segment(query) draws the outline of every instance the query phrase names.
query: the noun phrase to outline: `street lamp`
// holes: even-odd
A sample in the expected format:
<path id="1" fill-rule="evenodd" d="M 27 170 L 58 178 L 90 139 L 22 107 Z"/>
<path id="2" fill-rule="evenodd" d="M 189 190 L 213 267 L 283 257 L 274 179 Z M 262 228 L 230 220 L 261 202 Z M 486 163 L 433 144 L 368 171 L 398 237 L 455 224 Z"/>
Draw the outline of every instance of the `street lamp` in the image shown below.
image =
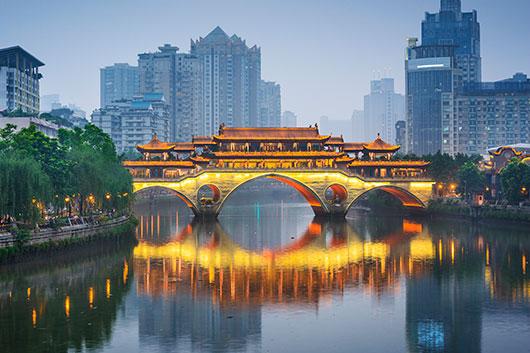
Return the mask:
<path id="1" fill-rule="evenodd" d="M 65 196 L 64 200 L 68 207 L 68 216 L 71 217 L 71 206 L 70 202 L 71 200 L 69 196 Z"/>

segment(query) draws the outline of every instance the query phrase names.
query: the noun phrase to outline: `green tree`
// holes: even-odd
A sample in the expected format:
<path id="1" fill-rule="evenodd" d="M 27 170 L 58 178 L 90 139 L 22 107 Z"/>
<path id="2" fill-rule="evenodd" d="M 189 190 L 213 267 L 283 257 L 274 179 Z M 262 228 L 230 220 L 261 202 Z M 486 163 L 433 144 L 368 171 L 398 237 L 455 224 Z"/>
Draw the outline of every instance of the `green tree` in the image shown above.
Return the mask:
<path id="1" fill-rule="evenodd" d="M 530 187 L 530 167 L 518 159 L 514 159 L 504 168 L 502 170 L 500 174 L 503 196 L 510 204 L 516 204 L 528 198 L 528 191 Z"/>
<path id="2" fill-rule="evenodd" d="M 24 157 L 19 154 L 15 154 L 8 156 L 2 153 L 0 156 L 0 218 L 5 218 L 10 217 L 16 220 L 34 225 L 40 215 L 38 204 L 44 204 L 50 200 L 50 182 L 48 177 L 42 170 L 40 166 L 36 161 L 29 157 Z"/>
<path id="3" fill-rule="evenodd" d="M 478 194 L 484 191 L 486 181 L 483 173 L 478 169 L 477 164 L 472 162 L 473 161 L 468 161 L 462 165 L 458 171 L 457 175 L 458 185 L 457 192 L 465 196 L 468 200 L 473 194 Z"/>

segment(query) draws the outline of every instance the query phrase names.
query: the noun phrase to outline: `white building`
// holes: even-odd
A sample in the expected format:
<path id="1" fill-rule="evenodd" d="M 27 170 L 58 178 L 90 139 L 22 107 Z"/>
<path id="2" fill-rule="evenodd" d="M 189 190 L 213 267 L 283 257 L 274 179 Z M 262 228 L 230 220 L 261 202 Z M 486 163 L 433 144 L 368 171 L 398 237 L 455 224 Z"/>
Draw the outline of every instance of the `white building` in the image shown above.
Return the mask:
<path id="1" fill-rule="evenodd" d="M 61 105 L 60 102 L 60 95 L 58 94 L 50 94 L 46 95 L 42 95 L 40 98 L 40 111 L 41 113 L 45 112 L 49 112 L 56 107 Z"/>
<path id="2" fill-rule="evenodd" d="M 35 126 L 36 129 L 44 134 L 49 137 L 56 138 L 58 135 L 58 131 L 61 127 L 54 123 L 35 117 L 3 117 L 0 114 L 0 130 L 8 126 L 6 125 L 12 125 L 16 126 L 15 131 L 19 131 L 30 126 Z"/>
<path id="3" fill-rule="evenodd" d="M 45 64 L 19 46 L 0 49 L 0 111 L 9 110 L 7 111 L 21 110 L 28 113 L 38 114 L 40 110 L 40 104 L 39 81 L 43 76 L 39 73 L 39 68 Z"/>
<path id="4" fill-rule="evenodd" d="M 92 123 L 101 129 L 111 137 L 115 144 L 118 152 L 135 151 L 137 144 L 144 144 L 150 141 L 153 135 L 157 134 L 160 140 L 165 141 L 170 141 L 169 108 L 164 98 L 162 93 L 149 93 L 142 96 L 133 97 L 133 100 L 125 100 L 113 102 L 105 107 L 94 111 L 92 115 Z"/>

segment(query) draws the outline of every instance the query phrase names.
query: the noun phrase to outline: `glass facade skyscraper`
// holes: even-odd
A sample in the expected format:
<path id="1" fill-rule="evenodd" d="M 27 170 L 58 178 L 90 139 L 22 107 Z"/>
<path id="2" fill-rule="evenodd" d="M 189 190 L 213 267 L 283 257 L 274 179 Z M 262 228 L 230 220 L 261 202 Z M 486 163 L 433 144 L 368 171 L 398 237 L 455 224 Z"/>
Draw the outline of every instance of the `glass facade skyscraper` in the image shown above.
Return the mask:
<path id="1" fill-rule="evenodd" d="M 455 114 L 455 99 L 464 84 L 481 82 L 480 29 L 476 11 L 462 13 L 460 0 L 441 0 L 439 13 L 427 13 L 425 19 L 422 23 L 422 40 L 421 45 L 417 45 L 417 39 L 410 40 L 407 50 L 405 67 L 406 73 L 407 150 L 410 153 L 414 153 L 419 155 L 432 154 L 440 151 L 451 154 L 458 153 L 458 145 L 453 143 L 459 128 L 454 118 Z"/>
<path id="2" fill-rule="evenodd" d="M 422 23 L 422 45 L 428 46 L 443 45 L 455 45 L 455 52 L 456 64 L 462 71 L 462 77 L 464 82 L 481 82 L 480 29 L 476 11 L 468 12 L 461 12 L 461 0 L 441 0 L 440 13 L 427 13 L 425 19 Z"/>

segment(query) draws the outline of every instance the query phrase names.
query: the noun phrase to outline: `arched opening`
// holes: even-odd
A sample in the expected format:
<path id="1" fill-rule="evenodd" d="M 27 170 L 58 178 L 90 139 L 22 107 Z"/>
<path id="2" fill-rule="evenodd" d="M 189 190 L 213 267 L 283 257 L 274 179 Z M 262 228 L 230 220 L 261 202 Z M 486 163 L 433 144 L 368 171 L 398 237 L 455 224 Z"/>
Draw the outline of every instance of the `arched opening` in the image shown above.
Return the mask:
<path id="1" fill-rule="evenodd" d="M 194 214 L 198 214 L 198 211 L 193 203 L 184 195 L 172 189 L 166 187 L 160 186 L 150 186 L 143 188 L 139 189 L 135 189 L 135 204 L 140 202 L 147 201 L 151 202 L 165 200 L 178 200 L 178 204 L 180 204 L 181 208 L 184 203 L 186 209 L 191 210 Z"/>
<path id="2" fill-rule="evenodd" d="M 379 192 L 391 197 L 389 202 L 383 206 L 392 206 L 393 201 L 405 208 L 414 209 L 422 209 L 426 207 L 423 202 L 410 192 L 407 190 L 399 187 L 393 186 L 382 186 L 368 190 L 360 195 L 348 206 L 348 211 L 354 205 L 358 204 L 362 201 L 367 200 L 367 197 L 371 194 L 376 194 L 373 192 Z M 385 199 L 376 197 L 376 201 L 384 203 Z"/>
<path id="3" fill-rule="evenodd" d="M 326 201 L 336 205 L 341 205 L 347 199 L 348 195 L 348 193 L 346 189 L 343 185 L 337 184 L 332 184 L 326 189 L 325 194 Z"/>
<path id="4" fill-rule="evenodd" d="M 171 189 L 163 187 L 154 186 L 135 191 L 135 200 L 133 206 L 133 210 L 138 222 L 136 229 L 136 236 L 140 241 L 157 242 L 167 242 L 180 236 L 180 233 L 186 230 L 192 216 L 196 212 L 195 208 L 185 196 Z"/>
<path id="5" fill-rule="evenodd" d="M 227 202 L 232 203 L 234 199 L 243 199 L 244 202 L 248 200 L 249 204 L 254 204 L 257 195 L 262 198 L 265 191 L 268 197 L 275 197 L 276 204 L 281 204 L 281 201 L 285 198 L 295 199 L 294 202 L 304 200 L 311 208 L 315 214 L 320 215 L 325 213 L 325 206 L 319 196 L 305 184 L 285 176 L 276 174 L 267 174 L 245 181 L 234 188 L 223 200 L 218 211 L 222 211 Z M 289 190 L 297 190 L 292 198 L 293 193 Z M 247 194 L 240 196 L 243 191 Z M 287 190 L 285 186 L 289 187 Z"/>
<path id="6" fill-rule="evenodd" d="M 197 193 L 197 200 L 201 205 L 206 206 L 212 205 L 218 203 L 221 197 L 221 193 L 219 189 L 216 185 L 210 184 L 205 184 L 200 187 Z"/>

